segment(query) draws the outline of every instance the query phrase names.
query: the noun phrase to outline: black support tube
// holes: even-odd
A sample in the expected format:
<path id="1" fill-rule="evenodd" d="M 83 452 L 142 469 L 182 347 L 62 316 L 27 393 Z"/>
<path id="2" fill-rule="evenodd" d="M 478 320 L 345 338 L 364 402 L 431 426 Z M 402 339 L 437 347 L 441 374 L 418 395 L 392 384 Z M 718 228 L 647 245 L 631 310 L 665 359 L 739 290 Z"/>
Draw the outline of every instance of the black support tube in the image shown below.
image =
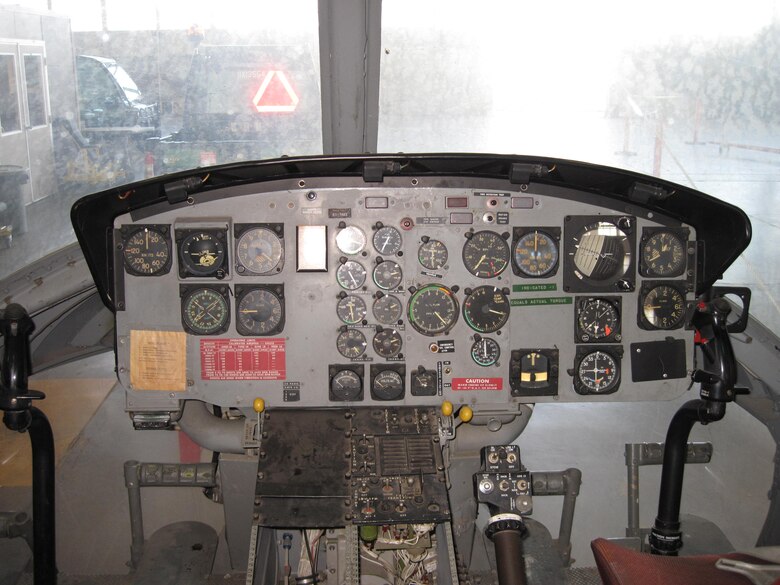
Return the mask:
<path id="1" fill-rule="evenodd" d="M 493 536 L 493 540 L 495 548 L 498 580 L 498 585 L 524 585 L 527 583 L 523 558 L 523 537 L 520 531 L 515 529 L 498 530 Z"/>
<path id="2" fill-rule="evenodd" d="M 33 525 L 34 581 L 35 585 L 54 585 L 57 581 L 55 523 L 55 456 L 53 434 L 50 424 L 44 413 L 37 408 L 31 406 L 32 420 L 28 430 L 32 446 L 33 480 Z"/>

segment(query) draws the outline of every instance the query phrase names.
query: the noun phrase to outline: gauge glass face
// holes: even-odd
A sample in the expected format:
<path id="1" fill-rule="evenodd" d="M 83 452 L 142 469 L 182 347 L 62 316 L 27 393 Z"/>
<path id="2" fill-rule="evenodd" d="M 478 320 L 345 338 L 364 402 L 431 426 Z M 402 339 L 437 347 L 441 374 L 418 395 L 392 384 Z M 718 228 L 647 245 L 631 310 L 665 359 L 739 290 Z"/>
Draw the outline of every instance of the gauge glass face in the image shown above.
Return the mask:
<path id="1" fill-rule="evenodd" d="M 384 290 L 396 289 L 401 283 L 403 277 L 401 268 L 398 264 L 392 261 L 385 261 L 377 264 L 373 272 L 373 280 L 378 287 Z"/>
<path id="2" fill-rule="evenodd" d="M 491 231 L 475 232 L 467 241 L 463 249 L 463 262 L 468 271 L 475 276 L 482 278 L 492 278 L 501 274 L 509 264 L 510 256 L 509 244 L 498 234 Z"/>
<path id="3" fill-rule="evenodd" d="M 594 299 L 588 301 L 581 309 L 578 316 L 578 324 L 581 336 L 588 338 L 583 341 L 603 339 L 610 336 L 616 330 L 619 323 L 619 316 L 616 307 L 608 301 L 601 299 Z"/>
<path id="4" fill-rule="evenodd" d="M 348 261 L 339 266 L 336 273 L 337 282 L 346 290 L 355 290 L 360 288 L 365 282 L 367 274 L 365 269 L 360 263 L 353 261 Z"/>
<path id="5" fill-rule="evenodd" d="M 665 277 L 678 276 L 684 271 L 686 258 L 685 253 L 685 244 L 677 234 L 669 231 L 661 231 L 653 234 L 644 244 L 642 248 L 642 260 L 646 273 L 653 276 Z"/>
<path id="6" fill-rule="evenodd" d="M 353 359 L 357 358 L 363 355 L 367 346 L 367 342 L 363 333 L 356 329 L 347 329 L 339 334 L 337 341 L 337 348 L 340 354 L 346 358 Z"/>
<path id="7" fill-rule="evenodd" d="M 393 370 L 385 370 L 378 373 L 373 380 L 372 389 L 375 398 L 379 400 L 395 400 L 401 398 L 403 394 L 403 380 L 400 374 Z"/>
<path id="8" fill-rule="evenodd" d="M 146 227 L 133 233 L 123 243 L 123 253 L 126 267 L 129 272 L 137 275 L 150 276 L 162 273 L 166 268 L 170 259 L 170 247 L 167 238 L 157 229 Z"/>
<path id="9" fill-rule="evenodd" d="M 350 370 L 341 370 L 333 376 L 331 383 L 331 391 L 333 399 L 341 401 L 350 401 L 359 399 L 362 389 L 362 381 L 358 374 Z"/>
<path id="10" fill-rule="evenodd" d="M 182 307 L 182 317 L 184 327 L 193 334 L 200 335 L 211 335 L 224 331 L 229 321 L 229 309 L 227 301 L 223 295 L 213 289 L 201 288 L 192 291 L 185 297 Z"/>
<path id="11" fill-rule="evenodd" d="M 535 230 L 522 236 L 517 242 L 514 249 L 514 258 L 516 266 L 522 274 L 531 277 L 543 277 L 551 273 L 557 265 L 559 253 L 557 240 L 545 231 Z"/>
<path id="12" fill-rule="evenodd" d="M 403 310 L 402 302 L 393 295 L 385 295 L 376 299 L 373 304 L 372 311 L 375 318 L 379 323 L 386 324 L 397 324 L 401 318 Z"/>
<path id="13" fill-rule="evenodd" d="M 336 244 L 339 250 L 345 254 L 352 255 L 360 253 L 364 248 L 367 242 L 366 234 L 359 228 L 355 226 L 348 226 L 340 230 L 336 237 Z"/>
<path id="14" fill-rule="evenodd" d="M 339 299 L 337 306 L 337 314 L 343 323 L 353 325 L 361 322 L 365 319 L 367 312 L 367 307 L 365 301 L 358 296 L 353 295 L 349 295 Z"/>
<path id="15" fill-rule="evenodd" d="M 281 263 L 283 252 L 281 239 L 271 229 L 260 227 L 247 230 L 240 237 L 236 246 L 237 260 L 239 264 L 239 272 L 246 271 L 256 274 L 264 274 L 275 270 Z"/>
<path id="16" fill-rule="evenodd" d="M 282 301 L 274 292 L 266 289 L 255 289 L 249 291 L 242 296 L 238 304 L 236 320 L 238 332 L 243 335 L 255 335 L 262 336 L 277 331 L 283 317 Z"/>
<path id="17" fill-rule="evenodd" d="M 463 306 L 464 317 L 469 326 L 476 331 L 483 333 L 495 332 L 506 324 L 510 313 L 510 302 L 506 295 L 498 288 L 491 286 L 477 287 L 466 299 Z"/>
<path id="18" fill-rule="evenodd" d="M 575 240 L 573 259 L 575 267 L 584 277 L 599 281 L 605 281 L 621 277 L 629 270 L 631 263 L 631 256 L 630 243 L 626 234 L 614 224 L 610 222 L 599 222 L 594 225 L 585 226 L 584 230 Z"/>
<path id="19" fill-rule="evenodd" d="M 203 231 L 190 234 L 182 241 L 180 253 L 181 260 L 185 268 L 191 273 L 200 276 L 210 275 L 222 268 L 225 257 L 225 246 L 215 233 Z"/>
<path id="20" fill-rule="evenodd" d="M 587 391 L 594 393 L 601 393 L 606 392 L 614 388 L 618 381 L 618 373 L 616 361 L 610 354 L 602 351 L 594 351 L 584 356 L 580 362 L 577 371 L 578 380 Z"/>
<path id="21" fill-rule="evenodd" d="M 418 253 L 418 260 L 423 267 L 430 270 L 439 270 L 447 264 L 448 256 L 448 251 L 445 245 L 441 241 L 435 240 L 429 240 L 420 246 Z"/>
<path id="22" fill-rule="evenodd" d="M 500 356 L 500 348 L 497 342 L 491 338 L 482 338 L 475 341 L 471 348 L 471 355 L 474 362 L 480 366 L 487 367 L 494 365 L 498 360 Z"/>
<path id="23" fill-rule="evenodd" d="M 385 255 L 393 255 L 400 251 L 402 244 L 402 238 L 401 234 L 396 228 L 389 226 L 384 226 L 376 231 L 373 237 L 373 244 L 378 253 Z"/>
<path id="24" fill-rule="evenodd" d="M 394 329 L 384 329 L 381 331 L 376 333 L 373 339 L 373 346 L 376 353 L 383 358 L 389 358 L 397 356 L 400 352 L 402 348 L 402 339 L 400 334 Z"/>
<path id="25" fill-rule="evenodd" d="M 436 372 L 431 370 L 421 371 L 414 370 L 411 375 L 411 387 L 413 395 L 420 395 L 424 396 L 429 395 L 435 395 L 437 392 L 437 383 L 438 377 Z"/>
<path id="26" fill-rule="evenodd" d="M 658 285 L 648 291 L 641 303 L 644 318 L 652 327 L 660 329 L 672 329 L 679 326 L 684 319 L 686 306 L 684 297 L 677 288 L 667 285 Z"/>
<path id="27" fill-rule="evenodd" d="M 448 332 L 457 322 L 459 312 L 457 301 L 452 291 L 446 287 L 439 285 L 427 285 L 416 291 L 409 300 L 408 313 L 410 322 L 417 331 L 425 335 L 433 336 Z"/>

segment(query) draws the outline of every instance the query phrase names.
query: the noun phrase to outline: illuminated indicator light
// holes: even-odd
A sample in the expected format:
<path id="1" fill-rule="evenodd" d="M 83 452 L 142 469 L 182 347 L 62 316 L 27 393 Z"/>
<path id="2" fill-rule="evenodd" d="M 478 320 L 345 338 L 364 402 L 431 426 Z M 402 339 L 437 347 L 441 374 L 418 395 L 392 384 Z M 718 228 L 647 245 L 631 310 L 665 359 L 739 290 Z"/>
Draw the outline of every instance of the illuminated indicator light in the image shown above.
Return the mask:
<path id="1" fill-rule="evenodd" d="M 283 71 L 275 70 L 271 70 L 266 75 L 259 87 L 252 101 L 257 111 L 261 113 L 284 112 L 294 112 L 300 100 Z"/>

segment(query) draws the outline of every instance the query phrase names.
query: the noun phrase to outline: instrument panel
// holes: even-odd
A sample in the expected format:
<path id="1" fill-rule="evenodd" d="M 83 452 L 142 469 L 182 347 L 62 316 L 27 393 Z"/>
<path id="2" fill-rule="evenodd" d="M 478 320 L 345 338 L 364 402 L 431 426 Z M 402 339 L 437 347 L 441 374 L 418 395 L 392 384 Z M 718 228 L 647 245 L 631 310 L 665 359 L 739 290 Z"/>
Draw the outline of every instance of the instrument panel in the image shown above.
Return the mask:
<path id="1" fill-rule="evenodd" d="M 543 184 L 513 185 L 494 179 L 439 180 L 393 177 L 372 185 L 359 179 L 284 181 L 211 190 L 174 205 L 167 202 L 117 215 L 112 222 L 118 377 L 128 392 L 128 410 L 151 410 L 181 399 L 198 399 L 225 407 L 249 408 L 258 397 L 273 407 L 338 407 L 375 404 L 433 406 L 445 400 L 496 411 L 515 409 L 518 402 L 672 400 L 688 387 L 693 351 L 693 332 L 685 328 L 687 312 L 694 301 L 697 250 L 696 229 L 671 218 L 585 191 Z"/>

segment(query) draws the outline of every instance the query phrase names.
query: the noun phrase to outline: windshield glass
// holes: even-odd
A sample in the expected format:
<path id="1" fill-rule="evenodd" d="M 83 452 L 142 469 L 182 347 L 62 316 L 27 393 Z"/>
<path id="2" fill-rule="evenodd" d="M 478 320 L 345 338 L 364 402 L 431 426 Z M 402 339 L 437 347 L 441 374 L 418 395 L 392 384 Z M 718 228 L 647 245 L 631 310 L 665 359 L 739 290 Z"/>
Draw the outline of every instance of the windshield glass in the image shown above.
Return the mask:
<path id="1" fill-rule="evenodd" d="M 732 4 L 661 2 L 627 4 L 610 0 L 556 5 L 493 0 L 489 10 L 476 10 L 472 2 L 396 0 L 384 3 L 380 97 L 379 152 L 451 151 L 513 153 L 574 159 L 623 168 L 657 176 L 703 191 L 745 209 L 753 224 L 753 243 L 726 275 L 726 281 L 753 288 L 752 312 L 776 332 L 780 332 L 780 314 L 774 292 L 780 279 L 775 241 L 780 241 L 780 218 L 777 202 L 780 197 L 780 74 L 776 65 L 780 52 L 780 27 L 777 1 L 750 0 L 735 11 Z"/>
<path id="2" fill-rule="evenodd" d="M 727 3 L 683 3 L 666 0 L 640 4 L 603 0 L 546 5 L 494 0 L 484 7 L 462 0 L 389 0 L 382 3 L 378 131 L 378 152 L 494 152 L 567 158 L 630 169 L 693 187 L 744 208 L 754 225 L 754 242 L 724 279 L 754 288 L 753 312 L 776 332 L 780 331 L 780 311 L 772 291 L 780 279 L 775 245 L 779 234 L 780 126 L 780 29 L 777 0 L 748 0 L 737 10 Z M 0 8 L 19 28 L 0 43 L 0 78 L 8 87 L 0 93 L 0 155 L 4 198 L 0 234 L 0 279 L 74 240 L 68 214 L 72 202 L 89 193 L 141 179 L 201 166 L 290 155 L 320 154 L 323 149 L 318 0 L 300 0 L 252 5 L 232 0 L 214 2 L 90 0 L 28 0 L 20 6 Z M 105 59 L 129 103 L 80 65 L 84 56 Z M 30 64 L 41 62 L 31 55 L 45 56 L 44 81 L 32 80 Z M 30 125 L 30 119 L 48 111 L 48 124 Z M 32 40 L 30 30 L 42 31 Z"/>

